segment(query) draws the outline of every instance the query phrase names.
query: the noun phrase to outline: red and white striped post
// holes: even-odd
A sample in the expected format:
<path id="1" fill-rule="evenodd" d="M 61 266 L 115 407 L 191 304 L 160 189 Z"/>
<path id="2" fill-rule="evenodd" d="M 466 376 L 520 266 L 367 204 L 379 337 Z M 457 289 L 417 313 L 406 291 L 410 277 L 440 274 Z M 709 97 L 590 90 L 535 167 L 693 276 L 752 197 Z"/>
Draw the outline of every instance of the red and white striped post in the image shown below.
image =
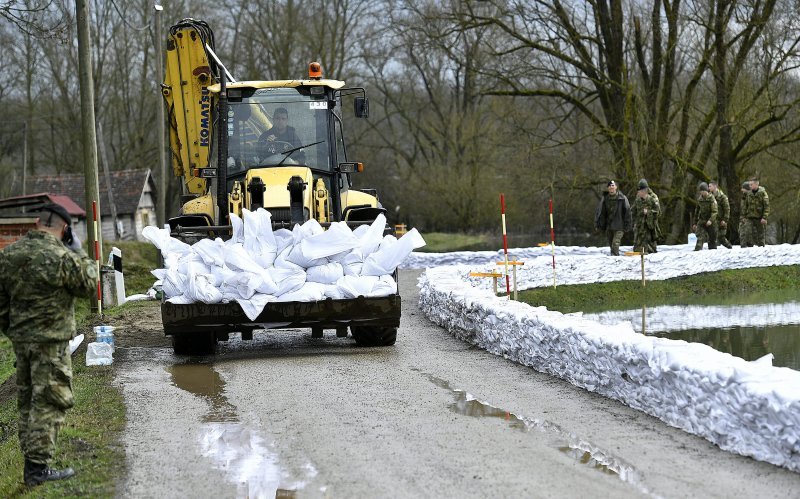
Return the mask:
<path id="1" fill-rule="evenodd" d="M 554 289 L 556 286 L 556 275 L 555 252 L 554 233 L 553 210 L 553 202 L 552 197 L 549 201 L 549 211 L 551 234 L 552 263 L 553 271 L 553 281 Z"/>
<path id="2" fill-rule="evenodd" d="M 92 204 L 94 236 L 94 253 L 97 271 L 97 297 L 98 315 L 102 318 L 102 300 L 101 277 L 100 252 L 100 246 L 98 234 L 98 221 L 97 202 L 93 200 Z"/>
<path id="3" fill-rule="evenodd" d="M 510 286 L 508 265 L 509 265 L 508 253 L 507 236 L 506 228 L 505 211 L 505 207 L 504 194 L 500 193 L 501 209 L 501 217 L 502 223 L 503 243 L 504 252 L 505 270 L 505 276 L 507 288 L 507 296 L 511 297 L 510 296 Z"/>

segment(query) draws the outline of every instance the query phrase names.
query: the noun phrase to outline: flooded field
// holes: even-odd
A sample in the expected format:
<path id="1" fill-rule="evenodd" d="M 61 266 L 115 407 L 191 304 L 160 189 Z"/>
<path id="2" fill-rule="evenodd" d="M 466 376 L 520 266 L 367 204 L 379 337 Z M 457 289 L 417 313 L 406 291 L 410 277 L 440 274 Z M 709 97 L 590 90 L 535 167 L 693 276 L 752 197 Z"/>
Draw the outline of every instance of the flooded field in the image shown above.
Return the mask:
<path id="1" fill-rule="evenodd" d="M 691 304 L 669 303 L 653 303 L 639 309 L 584 314 L 584 317 L 606 324 L 629 322 L 636 331 L 655 336 L 706 344 L 720 351 L 748 360 L 755 360 L 769 354 L 774 356 L 773 365 L 800 370 L 800 290 L 793 289 L 753 294 L 730 294 L 723 297 L 700 297 Z"/>

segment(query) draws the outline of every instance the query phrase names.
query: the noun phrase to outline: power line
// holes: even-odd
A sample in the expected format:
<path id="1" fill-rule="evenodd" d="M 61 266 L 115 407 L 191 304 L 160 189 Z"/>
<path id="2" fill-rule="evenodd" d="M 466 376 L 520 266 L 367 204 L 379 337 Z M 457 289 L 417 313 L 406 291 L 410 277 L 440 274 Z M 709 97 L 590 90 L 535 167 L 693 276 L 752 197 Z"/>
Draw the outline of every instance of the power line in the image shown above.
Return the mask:
<path id="1" fill-rule="evenodd" d="M 142 27 L 136 27 L 132 25 L 128 22 L 123 14 L 120 10 L 115 1 L 116 0 L 110 0 L 112 5 L 120 16 L 124 24 L 130 28 L 137 31 L 142 31 L 147 30 L 152 26 L 149 24 Z"/>

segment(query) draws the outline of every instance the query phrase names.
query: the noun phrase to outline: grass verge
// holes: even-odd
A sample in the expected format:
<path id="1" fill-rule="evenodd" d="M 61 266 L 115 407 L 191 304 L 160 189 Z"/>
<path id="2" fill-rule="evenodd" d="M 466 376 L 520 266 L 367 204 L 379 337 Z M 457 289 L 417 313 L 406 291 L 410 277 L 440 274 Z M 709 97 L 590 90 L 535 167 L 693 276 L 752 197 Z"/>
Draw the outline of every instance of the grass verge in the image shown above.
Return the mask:
<path id="1" fill-rule="evenodd" d="M 441 252 L 464 251 L 475 250 L 476 247 L 481 247 L 488 242 L 488 235 L 480 234 L 442 233 L 431 232 L 422 235 L 427 245 L 417 251 L 425 252 L 432 252 L 436 253 Z"/>
<path id="2" fill-rule="evenodd" d="M 20 451 L 17 433 L 17 414 L 13 348 L 7 337 L 0 335 L 0 497 L 24 497 L 51 498 L 74 497 L 114 497 L 117 478 L 124 475 L 124 451 L 118 440 L 126 422 L 124 401 L 121 392 L 113 384 L 115 367 L 86 367 L 85 362 L 86 345 L 91 339 L 91 326 L 97 322 L 97 316 L 90 313 L 88 299 L 76 300 L 75 313 L 78 333 L 86 333 L 87 338 L 73 357 L 73 389 L 76 407 L 68 411 L 65 424 L 60 434 L 53 467 L 72 466 L 77 476 L 67 480 L 45 484 L 34 488 L 26 488 L 22 481 L 23 458 Z M 157 266 L 157 252 L 150 243 L 130 242 L 105 242 L 105 248 L 118 247 L 122 250 L 127 294 L 144 293 L 156 279 L 149 272 Z M 109 317 L 141 305 L 138 301 L 126 306 L 106 310 Z"/>
<path id="3" fill-rule="evenodd" d="M 705 296 L 726 294 L 748 293 L 790 289 L 796 288 L 800 278 L 800 265 L 729 270 L 680 277 L 667 280 L 649 281 L 643 289 L 640 281 L 620 281 L 604 283 L 573 285 L 562 285 L 555 288 L 538 288 L 519 292 L 519 300 L 534 306 L 544 306 L 551 310 L 567 313 L 582 311 L 587 313 L 608 310 L 621 310 L 635 308 L 656 303 L 689 303 Z"/>

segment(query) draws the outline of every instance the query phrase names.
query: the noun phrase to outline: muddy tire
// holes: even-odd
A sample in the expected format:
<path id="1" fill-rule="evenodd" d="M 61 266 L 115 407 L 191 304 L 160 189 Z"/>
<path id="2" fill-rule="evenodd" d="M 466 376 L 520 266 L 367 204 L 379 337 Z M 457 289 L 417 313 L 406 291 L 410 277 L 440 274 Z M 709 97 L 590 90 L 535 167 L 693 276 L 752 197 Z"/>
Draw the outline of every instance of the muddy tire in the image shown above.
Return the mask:
<path id="1" fill-rule="evenodd" d="M 202 332 L 204 333 L 184 334 L 178 334 L 172 335 L 172 339 L 173 351 L 175 355 L 188 355 L 193 356 L 210 355 L 215 353 L 217 341 L 213 332 Z"/>
<path id="2" fill-rule="evenodd" d="M 351 334 L 357 345 L 362 346 L 390 346 L 395 344 L 397 335 L 397 327 L 391 327 L 357 326 L 350 326 Z"/>

